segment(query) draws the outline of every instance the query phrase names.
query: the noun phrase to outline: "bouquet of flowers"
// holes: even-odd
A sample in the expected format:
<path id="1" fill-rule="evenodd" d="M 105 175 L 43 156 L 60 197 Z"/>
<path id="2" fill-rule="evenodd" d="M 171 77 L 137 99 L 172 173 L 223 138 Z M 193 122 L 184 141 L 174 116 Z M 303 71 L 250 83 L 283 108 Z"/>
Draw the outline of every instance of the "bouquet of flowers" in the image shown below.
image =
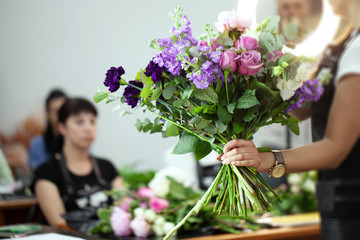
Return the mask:
<path id="1" fill-rule="evenodd" d="M 191 209 L 194 203 L 200 199 L 202 194 L 194 190 L 188 186 L 186 173 L 175 167 L 169 167 L 159 171 L 155 174 L 152 172 L 137 172 L 130 168 L 124 168 L 120 170 L 126 186 L 124 190 L 112 190 L 108 192 L 114 201 L 110 208 L 102 208 L 98 210 L 98 215 L 100 220 L 96 226 L 91 229 L 91 234 L 96 234 L 105 236 L 111 234 L 122 237 L 133 235 L 140 237 L 147 237 L 151 235 L 162 236 L 172 230 L 176 223 L 184 217 L 187 211 Z M 236 233 L 240 232 L 239 228 L 256 229 L 261 225 L 246 222 L 238 218 L 218 215 L 212 211 L 212 206 L 207 206 L 201 210 L 198 216 L 192 216 L 184 226 L 183 231 L 190 231 L 203 227 L 209 230 L 216 226 L 224 231 Z"/>
<path id="2" fill-rule="evenodd" d="M 298 121 L 286 112 L 304 103 L 311 98 L 304 98 L 300 92 L 301 87 L 307 80 L 304 57 L 298 57 L 286 51 L 286 39 L 292 39 L 297 32 L 290 28 L 286 28 L 284 33 L 278 33 L 279 16 L 267 18 L 254 29 L 250 29 L 250 22 L 240 16 L 234 11 L 220 13 L 215 32 L 209 23 L 204 26 L 204 34 L 200 36 L 199 40 L 193 37 L 189 19 L 183 12 L 182 8 L 178 7 L 170 15 L 174 22 L 169 37 L 150 40 L 150 46 L 158 51 L 149 63 L 145 70 L 140 70 L 134 80 L 126 81 L 122 76 L 125 72 L 122 66 L 110 68 L 106 74 L 105 86 L 109 87 L 109 91 L 100 90 L 93 99 L 97 102 L 104 100 L 111 102 L 119 99 L 133 108 L 142 108 L 151 112 L 155 115 L 154 119 L 137 120 L 135 125 L 139 131 L 154 133 L 161 132 L 164 137 L 179 136 L 179 140 L 173 151 L 174 155 L 194 152 L 196 160 L 199 160 L 214 150 L 222 154 L 224 144 L 233 139 L 251 139 L 255 132 L 263 126 L 276 123 L 288 126 L 294 133 L 299 134 Z M 271 209 L 271 202 L 267 190 L 278 196 L 255 169 L 251 167 L 237 167 L 233 165 L 223 165 L 215 179 L 206 192 L 189 213 L 165 238 L 169 237 L 178 228 L 194 213 L 198 213 L 202 207 L 216 197 L 214 209 L 217 213 L 246 216 L 248 211 L 262 211 Z M 313 88 L 305 88 L 312 99 L 319 93 L 311 91 L 319 86 L 317 79 L 308 81 Z M 121 97 L 115 93 L 122 85 L 126 86 Z M 258 148 L 258 151 L 271 151 L 267 148 Z M 297 106 L 291 105 L 301 101 Z"/>

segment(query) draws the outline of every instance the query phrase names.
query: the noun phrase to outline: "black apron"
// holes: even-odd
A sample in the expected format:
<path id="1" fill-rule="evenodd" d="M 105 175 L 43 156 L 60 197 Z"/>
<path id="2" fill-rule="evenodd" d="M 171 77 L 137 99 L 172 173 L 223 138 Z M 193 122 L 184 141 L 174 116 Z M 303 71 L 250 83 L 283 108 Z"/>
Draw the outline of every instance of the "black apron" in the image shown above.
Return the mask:
<path id="1" fill-rule="evenodd" d="M 317 191 L 318 209 L 321 215 L 321 239 L 326 240 L 343 240 L 352 239 L 350 240 L 360 239 L 360 206 L 360 141 L 358 140 L 348 157 L 345 160 L 337 169 L 333 170 L 319 171 L 319 181 L 317 187 Z M 329 84 L 324 87 L 324 93 L 318 102 L 312 104 L 311 108 L 312 130 L 312 135 L 313 141 L 318 141 L 324 138 L 328 117 L 335 92 L 335 84 L 334 82 L 337 71 L 339 59 L 350 39 L 358 35 L 358 32 L 353 34 L 347 39 L 337 46 L 328 46 L 325 50 L 319 67 L 319 71 L 324 68 L 330 68 L 333 76 Z M 358 103 L 354 103 L 354 107 L 358 107 Z"/>

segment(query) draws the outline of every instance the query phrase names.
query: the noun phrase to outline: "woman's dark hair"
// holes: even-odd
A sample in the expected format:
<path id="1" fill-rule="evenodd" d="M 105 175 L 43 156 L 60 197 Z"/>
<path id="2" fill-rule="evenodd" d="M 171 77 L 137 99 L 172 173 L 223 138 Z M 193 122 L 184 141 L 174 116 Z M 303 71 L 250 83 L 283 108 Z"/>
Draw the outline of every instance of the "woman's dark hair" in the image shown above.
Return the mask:
<path id="1" fill-rule="evenodd" d="M 97 116 L 97 111 L 95 107 L 92 103 L 87 100 L 83 98 L 67 98 L 66 100 L 58 112 L 58 122 L 64 124 L 69 117 L 75 115 L 82 113 L 91 113 Z M 60 152 L 62 150 L 63 142 L 63 136 L 60 134 L 58 137 L 56 147 L 56 152 Z"/>
<path id="2" fill-rule="evenodd" d="M 47 119 L 46 128 L 44 134 L 43 134 L 45 142 L 46 147 L 49 153 L 52 155 L 56 152 L 57 138 L 53 133 L 53 131 L 50 123 Z M 50 102 L 53 100 L 61 98 L 66 98 L 66 94 L 61 90 L 59 89 L 55 89 L 51 91 L 47 97 L 45 103 L 45 108 L 47 112 L 49 109 Z"/>

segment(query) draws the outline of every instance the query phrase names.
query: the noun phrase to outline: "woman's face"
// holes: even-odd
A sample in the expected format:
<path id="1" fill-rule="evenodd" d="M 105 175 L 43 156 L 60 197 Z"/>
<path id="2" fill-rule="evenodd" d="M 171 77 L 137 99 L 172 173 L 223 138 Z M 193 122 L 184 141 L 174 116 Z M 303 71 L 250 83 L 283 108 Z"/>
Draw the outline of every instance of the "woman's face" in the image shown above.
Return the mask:
<path id="1" fill-rule="evenodd" d="M 64 124 L 59 124 L 59 132 L 63 135 L 64 139 L 64 144 L 70 144 L 77 148 L 88 149 L 93 142 L 96 136 L 96 117 L 93 113 L 85 112 L 81 112 L 81 113 L 69 116 Z"/>
<path id="2" fill-rule="evenodd" d="M 62 105 L 65 101 L 65 97 L 59 97 L 61 98 L 57 98 L 50 100 L 47 111 L 47 118 L 52 128 L 55 133 L 57 132 L 58 114 L 58 112 Z"/>

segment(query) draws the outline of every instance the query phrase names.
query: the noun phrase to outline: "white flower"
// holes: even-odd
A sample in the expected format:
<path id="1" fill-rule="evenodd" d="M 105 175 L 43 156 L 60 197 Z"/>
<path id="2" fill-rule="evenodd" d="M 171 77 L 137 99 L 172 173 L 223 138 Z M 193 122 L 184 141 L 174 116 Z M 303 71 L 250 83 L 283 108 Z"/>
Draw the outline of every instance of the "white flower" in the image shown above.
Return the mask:
<path id="1" fill-rule="evenodd" d="M 303 179 L 301 175 L 297 173 L 292 173 L 294 174 L 289 174 L 287 178 L 288 181 L 290 185 L 299 185 L 303 180 Z"/>
<path id="2" fill-rule="evenodd" d="M 231 11 L 225 11 L 221 12 L 218 16 L 218 20 L 219 21 L 214 24 L 218 31 L 222 33 L 226 30 L 238 30 L 243 33 L 245 29 L 249 29 L 251 25 L 251 19 L 249 18 L 247 19 L 242 17 L 239 13 L 234 10 Z"/>
<path id="3" fill-rule="evenodd" d="M 135 210 L 134 208 L 134 213 L 136 217 L 145 217 L 145 209 L 143 208 L 136 208 Z"/>
<path id="4" fill-rule="evenodd" d="M 307 66 L 303 63 L 298 67 L 297 71 L 296 78 L 298 81 L 304 81 L 308 80 L 308 70 Z"/>
<path id="5" fill-rule="evenodd" d="M 318 74 L 316 78 L 319 80 L 322 85 L 327 85 L 329 82 L 332 76 L 331 69 L 329 68 L 322 68 Z"/>
<path id="6" fill-rule="evenodd" d="M 159 216 L 158 215 L 154 222 L 152 226 L 152 230 L 154 231 L 155 235 L 160 236 L 161 236 L 165 234 L 164 227 L 165 219 L 163 217 Z"/>
<path id="7" fill-rule="evenodd" d="M 301 191 L 300 187 L 296 185 L 290 187 L 290 191 L 296 194 L 299 194 Z"/>
<path id="8" fill-rule="evenodd" d="M 155 219 L 154 224 L 155 225 L 161 225 L 161 226 L 165 223 L 165 219 L 161 216 L 159 216 Z"/>
<path id="9" fill-rule="evenodd" d="M 289 99 L 294 95 L 296 90 L 300 87 L 301 87 L 302 83 L 297 79 L 293 79 L 285 81 L 284 79 L 278 78 L 277 87 L 280 91 L 280 94 L 283 100 L 285 101 Z"/>
<path id="10" fill-rule="evenodd" d="M 190 184 L 189 180 L 190 180 L 188 174 L 184 171 L 176 167 L 167 167 L 157 172 L 154 177 L 150 182 L 148 185 L 151 190 L 153 191 L 154 195 L 158 197 L 163 198 L 168 194 L 170 186 L 170 180 L 167 178 L 168 176 L 172 178 L 176 181 L 182 184 L 184 184 L 184 186 L 189 186 Z"/>
<path id="11" fill-rule="evenodd" d="M 153 209 L 146 209 L 144 213 L 145 218 L 148 222 L 152 223 L 156 219 L 157 215 Z"/>
<path id="12" fill-rule="evenodd" d="M 306 179 L 303 185 L 303 189 L 306 190 L 310 191 L 311 192 L 315 192 L 315 182 L 309 179 Z"/>
<path id="13" fill-rule="evenodd" d="M 163 225 L 163 230 L 165 234 L 166 234 L 172 230 L 175 226 L 175 224 L 171 222 L 165 222 Z"/>

